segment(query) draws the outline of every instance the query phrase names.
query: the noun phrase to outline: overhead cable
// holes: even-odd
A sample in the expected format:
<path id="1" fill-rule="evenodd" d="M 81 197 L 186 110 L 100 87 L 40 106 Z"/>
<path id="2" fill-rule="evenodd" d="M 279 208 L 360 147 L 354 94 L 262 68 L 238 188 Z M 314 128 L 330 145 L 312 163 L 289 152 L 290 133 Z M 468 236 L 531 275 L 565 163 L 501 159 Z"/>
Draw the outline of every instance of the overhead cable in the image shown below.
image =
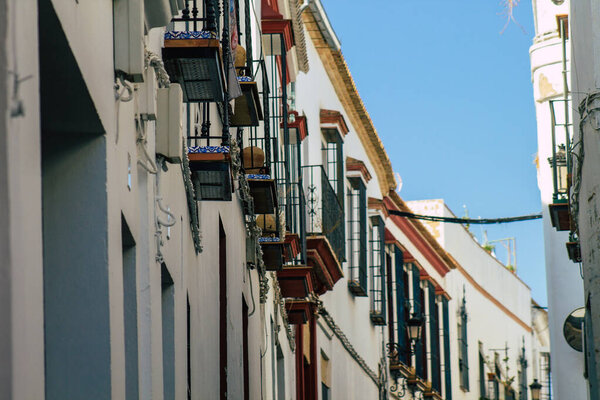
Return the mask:
<path id="1" fill-rule="evenodd" d="M 394 210 L 388 210 L 389 214 L 408 218 L 428 221 L 441 222 L 464 224 L 496 224 L 516 222 L 539 219 L 543 218 L 541 213 L 514 217 L 498 218 L 481 218 L 477 219 L 453 217 L 447 217 L 416 214 L 409 212 Z"/>

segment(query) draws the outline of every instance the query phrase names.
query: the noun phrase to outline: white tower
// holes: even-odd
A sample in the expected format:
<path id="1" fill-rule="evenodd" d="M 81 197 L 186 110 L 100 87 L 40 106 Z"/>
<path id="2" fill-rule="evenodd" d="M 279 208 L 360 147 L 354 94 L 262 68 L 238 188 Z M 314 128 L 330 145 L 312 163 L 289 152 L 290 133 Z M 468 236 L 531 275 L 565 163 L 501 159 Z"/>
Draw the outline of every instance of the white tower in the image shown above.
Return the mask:
<path id="1" fill-rule="evenodd" d="M 583 284 L 578 265 L 569 259 L 566 247 L 569 237 L 568 231 L 558 231 L 552 225 L 549 205 L 562 202 L 566 205 L 566 196 L 557 195 L 555 188 L 563 186 L 566 193 L 566 169 L 559 169 L 555 176 L 550 161 L 562 162 L 561 145 L 565 145 L 567 132 L 572 116 L 569 111 L 565 116 L 565 110 L 571 110 L 568 88 L 565 97 L 565 87 L 569 87 L 568 79 L 570 66 L 570 44 L 567 39 L 563 47 L 563 40 L 560 31 L 560 20 L 567 17 L 569 10 L 569 0 L 532 0 L 535 25 L 535 37 L 530 50 L 533 89 L 536 111 L 538 135 L 538 183 L 541 194 L 544 232 L 549 321 L 551 345 L 552 399 L 587 399 L 587 385 L 583 376 L 584 366 L 584 355 L 569 346 L 563 336 L 563 324 L 568 315 L 575 309 L 584 306 Z M 564 38 L 568 38 L 568 30 L 565 30 Z"/>

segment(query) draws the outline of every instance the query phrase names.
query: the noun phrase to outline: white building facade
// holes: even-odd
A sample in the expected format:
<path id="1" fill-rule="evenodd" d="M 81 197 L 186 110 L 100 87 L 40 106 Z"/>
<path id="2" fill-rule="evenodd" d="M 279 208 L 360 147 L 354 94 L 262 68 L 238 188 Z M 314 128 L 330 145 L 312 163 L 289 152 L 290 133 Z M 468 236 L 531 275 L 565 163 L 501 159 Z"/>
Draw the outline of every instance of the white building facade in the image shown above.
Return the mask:
<path id="1" fill-rule="evenodd" d="M 550 394 L 549 366 L 550 356 L 546 312 L 535 308 L 530 289 L 517 275 L 515 271 L 499 262 L 493 255 L 477 242 L 471 233 L 463 225 L 441 222 L 424 222 L 425 226 L 456 262 L 456 267 L 447 274 L 444 281 L 444 289 L 452 299 L 448 303 L 449 324 L 454 329 L 449 329 L 450 355 L 453 384 L 452 395 L 454 399 L 530 399 L 529 386 L 536 380 L 542 384 L 542 394 Z M 456 218 L 442 200 L 408 201 L 408 206 L 417 214 Z"/>
<path id="2" fill-rule="evenodd" d="M 570 72 L 573 109 L 573 144 L 570 158 L 572 162 L 572 181 L 570 211 L 580 248 L 581 256 L 581 273 L 584 289 L 581 303 L 585 308 L 583 325 L 579 329 L 583 331 L 583 351 L 585 356 L 584 373 L 587 378 L 587 387 L 590 399 L 600 398 L 599 354 L 600 342 L 598 311 L 600 307 L 598 297 L 600 288 L 597 273 L 599 243 L 598 238 L 599 223 L 597 218 L 598 200 L 595 195 L 597 188 L 597 176 L 600 163 L 598 156 L 597 117 L 598 105 L 599 59 L 597 53 L 600 43 L 600 37 L 597 29 L 599 1 L 571 1 L 570 8 L 570 34 L 572 61 L 572 67 Z"/>
<path id="3" fill-rule="evenodd" d="M 533 1 L 535 36 L 530 51 L 532 78 L 537 124 L 538 150 L 537 160 L 538 184 L 541 195 L 545 251 L 546 272 L 552 360 L 553 398 L 585 398 L 587 393 L 584 375 L 584 355 L 568 344 L 563 333 L 563 327 L 569 314 L 584 305 L 583 284 L 578 265 L 569 256 L 565 243 L 574 241 L 570 234 L 573 228 L 567 220 L 566 226 L 560 226 L 557 216 L 562 208 L 568 208 L 566 151 L 567 135 L 572 138 L 574 110 L 570 92 L 571 46 L 568 23 L 569 1 Z M 564 21 L 565 35 L 561 34 L 561 21 Z"/>
<path id="4" fill-rule="evenodd" d="M 0 24 L 5 40 L 0 47 L 0 206 L 7 222 L 0 227 L 2 263 L 0 277 L 0 333 L 0 399 L 309 399 L 460 398 L 456 309 L 463 299 L 470 301 L 451 277 L 460 265 L 420 222 L 392 215 L 394 210 L 409 210 L 397 193 L 392 166 L 348 71 L 338 41 L 320 1 L 270 0 L 203 0 L 25 1 L 1 0 Z M 406 332 L 412 316 L 423 320 L 421 339 L 411 345 Z M 520 308 L 516 315 L 525 321 L 532 316 Z M 517 306 L 530 301 L 524 289 Z M 485 346 L 496 346 L 497 338 L 491 335 Z M 525 341 L 528 358 L 532 344 Z"/>

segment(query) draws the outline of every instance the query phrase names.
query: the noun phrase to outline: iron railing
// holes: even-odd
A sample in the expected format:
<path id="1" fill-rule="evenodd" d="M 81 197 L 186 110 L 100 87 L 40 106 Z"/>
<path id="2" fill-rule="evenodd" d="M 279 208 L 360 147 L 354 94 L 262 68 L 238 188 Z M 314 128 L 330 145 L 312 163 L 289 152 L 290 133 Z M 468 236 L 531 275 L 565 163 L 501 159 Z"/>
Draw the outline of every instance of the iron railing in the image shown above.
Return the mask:
<path id="1" fill-rule="evenodd" d="M 273 89 L 268 96 L 268 108 L 270 112 L 268 118 L 272 131 L 272 159 L 275 166 L 280 204 L 284 207 L 285 224 L 286 232 L 299 235 L 300 239 L 301 253 L 292 263 L 306 263 L 306 204 L 301 165 L 301 141 L 299 136 L 292 137 L 288 124 L 289 108 L 288 101 L 287 64 L 285 43 L 280 34 L 263 34 L 263 41 L 266 45 L 265 68 L 269 81 Z"/>
<path id="2" fill-rule="evenodd" d="M 371 307 L 370 312 L 372 322 L 379 325 L 385 324 L 386 318 L 385 283 L 385 252 L 384 229 L 384 223 L 380 216 L 371 217 L 372 228 L 370 235 L 370 248 L 371 252 L 370 257 L 370 275 L 371 279 L 370 290 Z"/>
<path id="3" fill-rule="evenodd" d="M 170 29 L 182 29 L 186 31 L 194 31 L 203 30 L 213 32 L 217 38 L 221 38 L 224 70 L 228 71 L 229 62 L 231 50 L 229 34 L 229 13 L 224 11 L 229 10 L 229 2 L 224 0 L 185 0 L 185 7 L 182 11 L 181 16 L 172 18 Z M 229 96 L 226 90 L 223 103 L 218 105 L 220 113 L 216 113 L 216 107 L 211 109 L 211 103 L 200 103 L 194 108 L 190 104 L 186 104 L 188 146 L 229 146 L 230 142 L 229 121 Z M 211 118 L 220 114 L 222 125 L 222 132 L 220 136 L 210 135 Z M 219 4 L 224 1 L 223 7 Z M 220 13 L 221 7 L 224 12 Z M 220 23 L 223 18 L 223 24 Z M 221 33 L 221 24 L 223 28 Z"/>
<path id="4" fill-rule="evenodd" d="M 441 394 L 441 376 L 440 353 L 440 342 L 439 340 L 440 334 L 439 318 L 438 307 L 436 303 L 435 287 L 430 281 L 428 284 L 429 310 L 430 342 L 431 376 L 432 388 Z"/>
<path id="5" fill-rule="evenodd" d="M 348 252 L 347 256 L 349 276 L 348 277 L 348 284 L 351 291 L 357 295 L 367 295 L 367 207 L 366 188 L 361 179 L 355 178 L 350 178 L 349 181 L 353 187 L 347 192 L 348 214 Z"/>
<path id="6" fill-rule="evenodd" d="M 182 22 L 186 23 L 186 29 L 192 28 L 192 30 L 197 31 L 199 26 L 198 22 L 202 22 L 202 30 L 212 31 L 215 32 L 219 30 L 218 21 L 218 0 L 200 0 L 200 9 L 198 5 L 198 0 L 185 0 L 185 7 L 182 11 L 181 17 L 172 18 L 171 23 Z M 202 14 L 202 18 L 198 16 Z"/>
<path id="7" fill-rule="evenodd" d="M 302 177 L 304 184 L 304 190 L 306 198 L 306 231 L 308 235 L 324 235 L 327 239 L 337 257 L 340 262 L 345 261 L 345 218 L 343 209 L 322 165 L 302 166 Z"/>
<path id="8" fill-rule="evenodd" d="M 551 133 L 552 155 L 548 160 L 552 169 L 553 193 L 553 202 L 557 203 L 568 202 L 569 178 L 572 171 L 570 156 L 572 145 L 571 101 L 569 97 L 568 99 L 558 99 L 549 101 L 551 117 Z"/>
<path id="9" fill-rule="evenodd" d="M 410 365 L 410 345 L 407 332 L 407 322 L 410 317 L 409 286 L 408 275 L 404 269 L 404 263 L 402 251 L 396 247 L 394 260 L 395 276 L 395 280 L 393 284 L 395 291 L 396 321 L 395 328 L 395 338 L 399 347 L 405 351 L 399 353 L 398 359 L 407 365 Z"/>

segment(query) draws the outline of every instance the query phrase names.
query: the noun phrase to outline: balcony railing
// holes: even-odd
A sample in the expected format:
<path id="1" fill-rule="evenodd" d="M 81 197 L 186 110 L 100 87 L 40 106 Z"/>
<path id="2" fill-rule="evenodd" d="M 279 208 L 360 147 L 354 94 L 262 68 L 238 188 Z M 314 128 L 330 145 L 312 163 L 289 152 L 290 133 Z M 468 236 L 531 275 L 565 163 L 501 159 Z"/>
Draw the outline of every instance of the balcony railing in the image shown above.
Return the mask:
<path id="1" fill-rule="evenodd" d="M 302 167 L 302 177 L 304 184 L 304 190 L 306 198 L 306 231 L 308 235 L 322 235 L 326 237 L 335 254 L 340 262 L 345 260 L 345 220 L 343 208 L 340 203 L 337 196 L 328 179 L 325 171 L 321 165 L 307 166 Z"/>
<path id="2" fill-rule="evenodd" d="M 572 119 L 570 115 L 571 100 L 558 99 L 549 101 L 551 115 L 552 155 L 548 160 L 552 168 L 553 190 L 554 188 L 553 199 L 554 202 L 567 202 L 568 196 L 569 177 L 571 173 L 570 153 L 572 145 Z"/>
<path id="3" fill-rule="evenodd" d="M 572 122 L 571 113 L 571 103 L 570 99 L 558 99 L 549 101 L 551 116 L 551 134 L 552 156 L 548 158 L 552 171 L 553 193 L 553 201 L 549 206 L 552 225 L 559 231 L 571 230 L 571 222 L 569 206 L 569 194 L 571 175 Z"/>

